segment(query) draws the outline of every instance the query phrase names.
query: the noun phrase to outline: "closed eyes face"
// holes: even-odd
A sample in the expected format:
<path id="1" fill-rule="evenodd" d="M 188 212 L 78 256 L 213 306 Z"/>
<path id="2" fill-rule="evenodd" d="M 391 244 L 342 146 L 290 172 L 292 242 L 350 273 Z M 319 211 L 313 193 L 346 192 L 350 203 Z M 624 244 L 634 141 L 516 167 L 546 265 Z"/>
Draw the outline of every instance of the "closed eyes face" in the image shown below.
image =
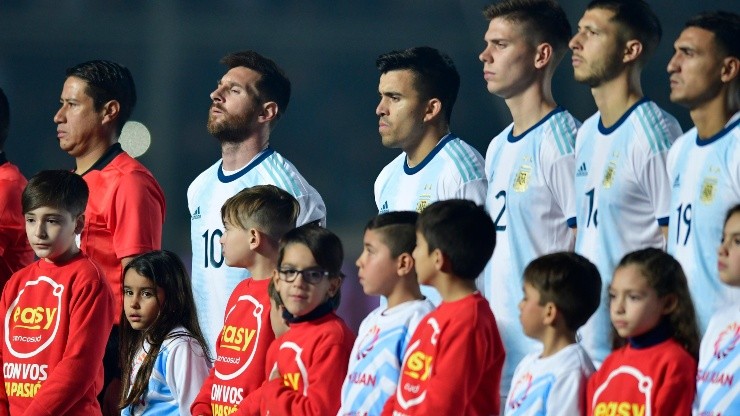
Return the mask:
<path id="1" fill-rule="evenodd" d="M 155 284 L 154 281 L 140 274 L 135 269 L 128 269 L 124 277 L 124 286 L 123 290 L 124 302 L 124 311 L 127 319 L 133 329 L 138 330 L 145 330 L 149 329 L 158 317 L 162 306 L 165 300 L 164 290 Z"/>

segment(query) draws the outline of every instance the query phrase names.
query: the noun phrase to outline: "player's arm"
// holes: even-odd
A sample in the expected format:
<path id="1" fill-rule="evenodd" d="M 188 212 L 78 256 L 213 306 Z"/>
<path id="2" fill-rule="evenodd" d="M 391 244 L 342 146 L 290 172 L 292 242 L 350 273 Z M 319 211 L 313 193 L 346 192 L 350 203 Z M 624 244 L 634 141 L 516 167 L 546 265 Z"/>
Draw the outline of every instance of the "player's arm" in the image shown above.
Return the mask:
<path id="1" fill-rule="evenodd" d="M 575 170 L 575 157 L 573 153 L 560 154 L 560 151 L 554 148 L 544 148 L 541 162 L 545 175 L 545 180 L 553 198 L 562 212 L 563 219 L 575 237 L 577 234 L 576 211 Z"/>
<path id="2" fill-rule="evenodd" d="M 90 281 L 75 287 L 74 282 L 68 289 L 77 291 L 69 301 L 69 333 L 62 358 L 48 375 L 49 376 L 23 415 L 29 416 L 45 415 L 50 416 L 67 414 L 71 406 L 79 402 L 98 379 L 107 340 L 107 336 L 99 336 L 109 333 L 112 327 L 112 318 L 113 298 L 107 282 L 102 278 L 95 281 Z M 86 273 L 91 271 L 82 271 L 77 274 Z M 56 342 L 63 342 L 59 338 Z"/>
<path id="3" fill-rule="evenodd" d="M 586 413 L 584 408 L 587 382 L 587 378 L 579 369 L 575 369 L 560 376 L 554 381 L 547 399 L 546 415 L 557 416 L 582 415 Z"/>
<path id="4" fill-rule="evenodd" d="M 673 415 L 686 415 L 691 414 L 691 410 L 695 395 L 697 366 L 697 362 L 693 359 L 689 359 L 682 357 L 676 357 L 668 363 L 668 367 L 665 371 L 664 379 L 662 385 L 654 387 L 656 391 L 655 403 L 653 403 L 653 408 L 659 410 L 660 414 Z"/>
<path id="5" fill-rule="evenodd" d="M 9 408 L 9 404 L 5 386 L 4 372 L 3 371 L 1 377 L 2 383 L 0 386 L 0 416 L 10 416 Z M 7 305 L 4 295 L 0 300 L 0 311 L 4 312 L 2 316 L 6 316 L 7 312 Z M 5 326 L 0 324 L 0 340 L 5 340 Z M 0 364 L 2 364 L 4 369 L 5 358 L 3 355 L 3 351 L 4 347 L 0 346 Z M 3 291 L 3 295 L 7 292 Z"/>
<path id="6" fill-rule="evenodd" d="M 188 409 L 194 401 L 199 392 L 204 380 L 209 376 L 209 364 L 205 353 L 195 339 L 188 337 L 185 342 L 181 342 L 174 345 L 167 358 L 166 369 L 166 374 L 167 382 L 180 409 Z"/>

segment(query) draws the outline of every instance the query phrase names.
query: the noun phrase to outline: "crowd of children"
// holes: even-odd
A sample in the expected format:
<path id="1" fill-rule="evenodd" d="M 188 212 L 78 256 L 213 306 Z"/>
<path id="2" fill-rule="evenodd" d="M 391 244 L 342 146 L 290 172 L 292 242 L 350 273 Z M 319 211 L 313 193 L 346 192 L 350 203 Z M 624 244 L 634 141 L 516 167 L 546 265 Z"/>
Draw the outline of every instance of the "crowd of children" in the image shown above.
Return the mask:
<path id="1" fill-rule="evenodd" d="M 357 339 L 335 311 L 341 299 L 343 248 L 338 236 L 314 223 L 294 228 L 299 209 L 296 199 L 273 185 L 249 187 L 228 200 L 221 211 L 226 231 L 222 241 L 226 261 L 237 267 L 252 267 L 254 275 L 237 286 L 227 306 L 214 363 L 198 323 L 190 282 L 180 258 L 166 250 L 139 255 L 124 268 L 121 320 L 122 415 L 159 414 L 228 415 L 475 415 L 508 414 L 612 415 L 691 414 L 712 415 L 712 409 L 738 410 L 737 374 L 740 308 L 735 304 L 716 313 L 701 344 L 696 315 L 680 263 L 662 250 L 649 248 L 630 253 L 621 260 L 608 287 L 602 288 L 598 269 L 584 257 L 568 251 L 538 257 L 524 269 L 519 317 L 525 335 L 543 344 L 541 351 L 526 356 L 517 366 L 505 403 L 499 403 L 499 385 L 505 352 L 492 311 L 474 283 L 495 248 L 494 224 L 485 211 L 470 200 L 449 200 L 432 203 L 422 212 L 389 212 L 373 218 L 365 228 L 362 253 L 357 260 L 360 281 L 366 294 L 386 297 L 389 303 L 373 311 L 362 323 Z M 0 391 L 0 414 L 93 414 L 101 383 L 104 334 L 113 324 L 112 295 L 97 266 L 78 249 L 75 239 L 82 226 L 88 186 L 74 172 L 46 170 L 30 179 L 22 200 L 28 238 L 39 260 L 13 275 L 5 287 L 0 303 L 5 316 L 1 354 L 6 387 Z M 597 371 L 575 332 L 595 312 L 602 292 L 608 292 L 614 349 Z M 740 208 L 740 204 L 728 211 L 719 252 L 718 274 L 725 285 L 740 286 Z M 419 284 L 433 285 L 443 299 L 437 308 L 421 295 Z M 44 339 L 40 347 L 29 348 L 28 337 Z"/>

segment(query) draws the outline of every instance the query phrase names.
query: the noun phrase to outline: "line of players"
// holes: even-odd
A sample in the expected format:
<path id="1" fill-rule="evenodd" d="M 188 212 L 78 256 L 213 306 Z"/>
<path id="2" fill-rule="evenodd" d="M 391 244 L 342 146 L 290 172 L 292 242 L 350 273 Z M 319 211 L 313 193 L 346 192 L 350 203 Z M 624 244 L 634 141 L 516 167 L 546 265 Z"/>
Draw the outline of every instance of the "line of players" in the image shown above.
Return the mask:
<path id="1" fill-rule="evenodd" d="M 417 48 L 389 53 L 377 59 L 380 76 L 379 131 L 384 145 L 404 151 L 382 171 L 375 184 L 375 198 L 379 211 L 420 210 L 435 200 L 458 197 L 484 204 L 496 225 L 498 245 L 480 286 L 495 312 L 507 352 L 501 393 L 505 396 L 516 362 L 535 347 L 524 337 L 517 316 L 522 271 L 530 260 L 547 252 L 574 249 L 596 263 L 603 278 L 608 280 L 622 254 L 645 246 L 663 247 L 667 238 L 668 251 L 681 261 L 688 277 L 703 331 L 711 314 L 722 304 L 740 299 L 737 291 L 720 288 L 714 273 L 717 257 L 714 247 L 721 236 L 723 213 L 740 199 L 740 164 L 738 157 L 738 16 L 731 13 L 710 13 L 692 18 L 674 44 L 675 53 L 669 64 L 671 100 L 688 107 L 696 127 L 682 136 L 677 121 L 641 94 L 640 73 L 662 34 L 657 18 L 645 2 L 595 0 L 589 4 L 574 36 L 561 8 L 549 3 L 504 2 L 492 5 L 484 12 L 489 21 L 485 49 L 480 55 L 489 92 L 504 98 L 515 121 L 491 142 L 485 160 L 471 147 L 450 132 L 450 119 L 460 79 L 450 59 L 432 48 Z M 325 223 L 326 209 L 321 198 L 292 165 L 269 146 L 271 128 L 287 107 L 291 84 L 275 63 L 251 51 L 227 56 L 222 62 L 229 68 L 213 94 L 207 130 L 220 140 L 223 157 L 196 179 L 187 191 L 192 220 L 193 288 L 204 332 L 209 342 L 218 338 L 227 297 L 247 273 L 224 266 L 218 241 L 222 235 L 220 209 L 224 201 L 240 189 L 259 184 L 274 184 L 292 193 L 302 206 L 298 223 Z M 91 73 L 70 71 L 62 93 L 62 107 L 55 117 L 61 147 L 76 159 L 78 171 L 92 189 L 81 246 L 93 259 L 105 265 L 114 290 L 120 290 L 120 269 L 133 255 L 160 247 L 165 197 L 146 169 L 126 160 L 116 140 L 135 103 L 132 81 L 109 95 L 96 96 L 97 67 L 81 65 Z M 552 74 L 569 47 L 573 52 L 574 77 L 590 86 L 599 112 L 581 124 L 557 105 L 551 93 Z M 581 331 L 582 342 L 597 363 L 608 354 L 608 314 L 603 306 Z M 8 188 L 17 193 L 25 183 L 8 161 L 1 166 L 14 185 Z M 13 262 L 15 247 L 28 262 L 28 246 L 8 244 L 3 247 L 3 262 Z M 439 295 L 425 287 L 425 296 L 439 303 Z M 24 242 L 23 238 L 7 237 L 8 242 Z M 114 196 L 125 193 L 128 205 Z M 2 202 L 19 201 L 11 195 Z"/>

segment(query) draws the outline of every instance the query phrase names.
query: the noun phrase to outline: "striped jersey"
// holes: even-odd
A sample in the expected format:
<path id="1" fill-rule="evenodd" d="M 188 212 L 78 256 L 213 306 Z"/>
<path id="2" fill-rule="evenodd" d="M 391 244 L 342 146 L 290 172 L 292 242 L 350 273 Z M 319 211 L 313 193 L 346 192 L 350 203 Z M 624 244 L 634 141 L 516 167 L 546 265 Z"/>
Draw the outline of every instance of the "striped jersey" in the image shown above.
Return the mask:
<path id="1" fill-rule="evenodd" d="M 375 200 L 379 213 L 408 210 L 420 212 L 428 205 L 435 201 L 449 199 L 469 199 L 480 205 L 484 205 L 487 184 L 484 171 L 484 159 L 477 150 L 453 134 L 449 133 L 444 136 L 430 153 L 416 166 L 409 168 L 405 153 L 402 153 L 382 169 L 375 182 L 374 188 Z M 422 286 L 422 293 L 437 306 L 442 301 L 436 289 L 428 286 Z"/>
<path id="2" fill-rule="evenodd" d="M 272 148 L 268 147 L 259 154 L 243 168 L 231 174 L 224 173 L 221 159 L 200 174 L 190 185 L 187 192 L 188 205 L 191 216 L 192 272 L 192 287 L 200 324 L 212 353 L 215 357 L 215 342 L 223 325 L 224 314 L 227 301 L 238 283 L 250 275 L 246 269 L 225 266 L 219 238 L 223 235 L 221 208 L 226 200 L 245 188 L 257 185 L 271 184 L 283 189 L 294 196 L 300 204 L 300 214 L 297 221 L 298 225 L 319 220 L 322 226 L 326 224 L 326 208 L 320 195 L 300 174 L 295 167 Z"/>
<path id="3" fill-rule="evenodd" d="M 506 351 L 501 387 L 502 396 L 506 395 L 516 366 L 523 357 L 536 350 L 538 343 L 524 335 L 519 318 L 518 304 L 521 299 L 523 271 L 529 262 L 542 255 L 558 251 L 573 251 L 575 237 L 570 227 L 575 227 L 574 158 L 575 137 L 579 122 L 562 107 L 558 107 L 532 127 L 518 136 L 513 136 L 513 123 L 491 141 L 486 154 L 485 169 L 488 185 L 485 207 L 496 226 L 496 247 L 484 273 L 485 294 L 492 307 Z"/>
<path id="4" fill-rule="evenodd" d="M 698 137 L 696 128 L 691 129 L 676 142 L 669 153 L 667 165 L 672 187 L 671 207 L 669 225 L 668 250 L 681 264 L 686 274 L 702 332 L 707 328 L 708 322 L 713 313 L 725 305 L 740 303 L 740 289 L 726 286 L 720 282 L 717 272 L 718 255 L 717 250 L 721 240 L 726 213 L 733 206 L 740 203 L 740 111 L 733 116 L 724 129 L 713 136 L 703 140 Z"/>
<path id="5" fill-rule="evenodd" d="M 380 415 L 385 402 L 395 391 L 400 375 L 401 362 L 409 340 L 421 319 L 434 309 L 434 305 L 427 300 L 415 300 L 402 303 L 392 308 L 379 307 L 370 313 L 362 322 L 350 356 L 347 375 L 342 388 L 342 403 L 338 416 Z"/>
<path id="6" fill-rule="evenodd" d="M 608 128 L 603 125 L 598 112 L 584 122 L 576 137 L 576 171 L 575 178 L 577 225 L 576 252 L 590 259 L 598 267 L 605 289 L 610 284 L 615 267 L 625 254 L 646 247 L 664 248 L 664 240 L 660 227 L 667 225 L 670 208 L 670 185 L 666 169 L 666 158 L 670 145 L 682 132 L 675 118 L 661 109 L 654 102 L 643 98 L 626 111 L 618 121 Z M 582 343 L 598 368 L 611 350 L 609 338 L 611 327 L 606 290 L 604 292 L 600 306 L 580 332 Z"/>

